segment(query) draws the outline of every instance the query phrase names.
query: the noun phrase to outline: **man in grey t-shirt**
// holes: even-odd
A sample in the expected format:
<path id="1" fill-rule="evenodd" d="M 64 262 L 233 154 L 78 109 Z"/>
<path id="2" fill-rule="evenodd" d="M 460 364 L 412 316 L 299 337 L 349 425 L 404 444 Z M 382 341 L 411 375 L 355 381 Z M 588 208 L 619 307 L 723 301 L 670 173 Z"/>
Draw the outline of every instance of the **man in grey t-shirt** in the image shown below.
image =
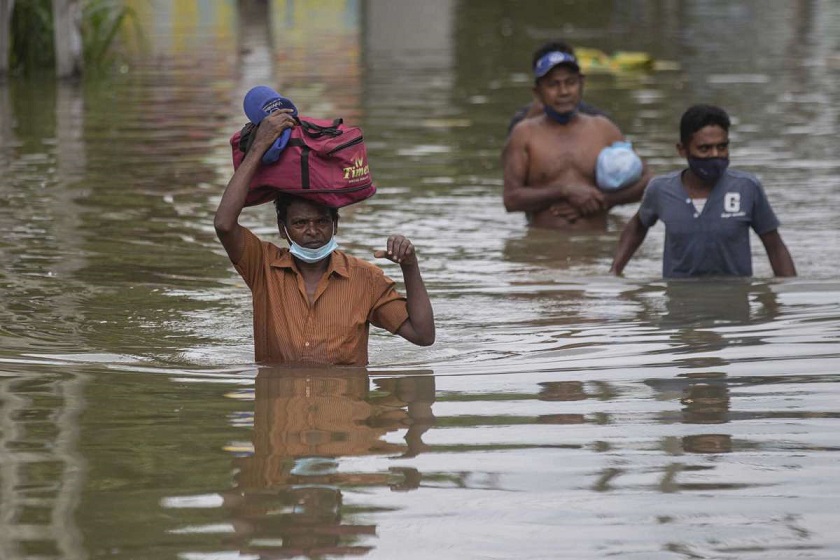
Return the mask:
<path id="1" fill-rule="evenodd" d="M 687 159 L 688 169 L 653 178 L 647 187 L 639 210 L 623 230 L 611 269 L 612 274 L 620 275 L 627 263 L 643 241 L 649 228 L 661 219 L 666 229 L 663 263 L 663 277 L 680 278 L 703 276 L 752 276 L 749 229 L 753 229 L 763 242 L 775 276 L 796 276 L 796 271 L 791 256 L 778 231 L 779 222 L 772 210 L 760 182 L 752 174 L 728 169 L 730 119 L 723 109 L 708 105 L 694 105 L 683 114 L 680 125 L 680 141 L 677 145 L 678 153 Z"/>

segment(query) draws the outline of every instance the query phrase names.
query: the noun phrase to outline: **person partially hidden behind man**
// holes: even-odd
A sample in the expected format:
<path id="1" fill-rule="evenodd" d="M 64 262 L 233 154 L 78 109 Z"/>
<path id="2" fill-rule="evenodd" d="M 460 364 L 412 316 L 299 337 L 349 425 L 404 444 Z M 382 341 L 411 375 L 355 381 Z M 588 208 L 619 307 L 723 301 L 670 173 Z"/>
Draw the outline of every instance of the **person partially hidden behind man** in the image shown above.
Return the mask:
<path id="1" fill-rule="evenodd" d="M 368 336 L 370 324 L 386 329 L 417 345 L 428 346 L 435 341 L 435 327 L 432 307 L 421 274 L 414 245 L 402 235 L 390 235 L 385 250 L 374 251 L 375 258 L 385 258 L 401 265 L 407 296 L 402 297 L 379 267 L 335 249 L 339 211 L 296 197 L 282 194 L 275 203 L 279 233 L 291 246 L 287 249 L 259 239 L 249 230 L 238 223 L 252 177 L 260 164 L 261 157 L 283 130 L 296 124 L 288 110 L 279 110 L 266 117 L 259 126 L 253 146 L 230 180 L 215 215 L 215 230 L 231 261 L 252 292 L 255 354 L 256 361 L 263 363 L 317 363 L 363 366 L 368 363 Z"/>
<path id="2" fill-rule="evenodd" d="M 640 177 L 621 189 L 607 191 L 598 188 L 595 175 L 596 163 L 601 150 L 624 138 L 616 125 L 603 115 L 586 114 L 581 108 L 585 77 L 570 46 L 562 42 L 551 42 L 534 52 L 533 67 L 535 82 L 533 92 L 541 112 L 516 124 L 510 133 L 502 153 L 504 176 L 503 201 L 507 212 L 524 212 L 530 226 L 570 230 L 606 230 L 608 209 L 616 205 L 638 202 L 651 175 L 644 166 Z"/>
<path id="3" fill-rule="evenodd" d="M 729 169 L 729 117 L 723 109 L 709 105 L 695 105 L 686 110 L 680 121 L 680 141 L 677 145 L 678 154 L 687 159 L 689 168 L 656 177 L 650 181 L 638 212 L 628 223 L 621 234 L 611 269 L 612 274 L 620 275 L 628 262 L 643 241 L 649 228 L 661 219 L 665 226 L 665 242 L 663 262 L 663 277 L 678 278 L 705 276 L 752 276 L 752 267 L 749 229 L 754 230 L 763 243 L 775 276 L 796 276 L 796 270 L 792 258 L 778 231 L 779 224 L 759 180 L 749 173 Z"/>

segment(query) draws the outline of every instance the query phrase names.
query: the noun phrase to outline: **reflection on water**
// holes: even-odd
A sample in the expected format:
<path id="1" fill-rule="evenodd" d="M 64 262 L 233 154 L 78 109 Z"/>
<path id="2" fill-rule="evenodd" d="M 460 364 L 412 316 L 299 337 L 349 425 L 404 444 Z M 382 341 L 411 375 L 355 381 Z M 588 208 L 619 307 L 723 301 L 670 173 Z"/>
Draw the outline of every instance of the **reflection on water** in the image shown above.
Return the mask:
<path id="1" fill-rule="evenodd" d="M 836 468 L 840 301 L 836 148 L 840 7 L 826 2 L 786 3 L 768 11 L 764 2 L 568 2 L 555 14 L 538 1 L 434 2 L 332 0 L 324 2 L 133 2 L 150 44 L 111 78 L 70 87 L 49 81 L 0 83 L 0 299 L 0 558 L 258 558 L 363 555 L 373 558 L 556 558 L 558 549 L 573 558 L 837 558 Z M 211 217 L 231 171 L 228 137 L 242 126 L 241 97 L 255 83 L 272 84 L 313 116 L 343 116 L 364 126 L 379 194 L 362 205 L 342 210 L 341 245 L 364 259 L 393 231 L 407 234 L 418 247 L 439 323 L 436 346 L 418 349 L 382 332 L 372 332 L 370 370 L 253 369 L 249 295 L 214 238 Z M 673 149 L 678 117 L 687 104 L 704 98 L 722 104 L 736 119 L 733 160 L 764 181 L 801 277 L 774 281 L 760 243 L 754 243 L 756 278 L 750 280 L 665 282 L 659 278 L 663 230 L 654 227 L 622 280 L 607 276 L 616 236 L 635 208 L 614 209 L 607 233 L 578 235 L 526 230 L 522 216 L 503 212 L 498 154 L 511 113 L 530 98 L 527 62 L 535 45 L 556 35 L 609 52 L 640 49 L 672 64 L 664 71 L 591 74 L 586 99 L 608 110 L 657 172 L 680 166 Z M 270 208 L 246 209 L 243 222 L 268 239 L 277 231 Z"/>
<path id="2" fill-rule="evenodd" d="M 319 556 L 357 554 L 371 550 L 372 546 L 366 543 L 376 534 L 376 525 L 362 523 L 367 509 L 343 498 L 346 492 L 355 493 L 372 486 L 404 491 L 417 488 L 422 477 L 415 468 L 392 468 L 386 473 L 347 472 L 342 469 L 341 458 L 367 455 L 416 456 L 423 447 L 421 436 L 434 422 L 431 407 L 434 397 L 434 378 L 428 375 L 377 380 L 378 391 L 369 392 L 369 376 L 366 370 L 293 370 L 278 368 L 260 370 L 255 380 L 253 436 L 253 451 L 240 454 L 236 461 L 236 482 L 233 488 L 222 493 L 224 507 L 230 510 L 234 535 L 231 540 L 245 553 Z M 405 445 L 382 441 L 385 434 L 406 428 Z"/>
<path id="3" fill-rule="evenodd" d="M 70 374 L 60 375 L 44 374 L 37 377 L 21 376 L 23 372 L 8 366 L 0 379 L 0 519 L 0 558 L 42 557 L 81 558 L 85 553 L 81 533 L 74 520 L 85 482 L 86 459 L 79 451 L 79 417 L 85 407 L 84 392 L 86 376 Z"/>

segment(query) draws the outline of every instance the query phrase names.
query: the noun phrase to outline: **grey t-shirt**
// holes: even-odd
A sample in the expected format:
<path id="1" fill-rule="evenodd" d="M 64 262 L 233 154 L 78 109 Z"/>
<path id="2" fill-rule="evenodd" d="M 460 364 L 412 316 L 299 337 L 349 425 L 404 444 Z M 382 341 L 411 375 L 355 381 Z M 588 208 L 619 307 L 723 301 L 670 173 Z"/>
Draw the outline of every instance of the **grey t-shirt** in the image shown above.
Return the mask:
<path id="1" fill-rule="evenodd" d="M 667 278 L 680 278 L 700 276 L 752 276 L 752 268 L 749 228 L 761 235 L 779 228 L 779 223 L 757 178 L 749 173 L 728 169 L 712 190 L 702 212 L 697 211 L 681 181 L 682 170 L 653 178 L 646 188 L 639 211 L 640 220 L 645 227 L 650 227 L 661 219 L 666 229 L 663 262 L 663 276 Z"/>

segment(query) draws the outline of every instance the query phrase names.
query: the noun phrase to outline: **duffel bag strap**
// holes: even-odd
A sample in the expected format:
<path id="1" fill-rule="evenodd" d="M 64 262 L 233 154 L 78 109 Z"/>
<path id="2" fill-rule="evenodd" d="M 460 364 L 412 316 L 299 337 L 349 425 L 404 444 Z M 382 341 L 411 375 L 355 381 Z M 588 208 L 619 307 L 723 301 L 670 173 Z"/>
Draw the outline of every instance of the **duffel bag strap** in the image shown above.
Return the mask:
<path id="1" fill-rule="evenodd" d="M 327 127 L 321 126 L 311 122 L 301 120 L 297 120 L 304 132 L 309 136 L 313 138 L 318 138 L 325 135 L 327 136 L 334 137 L 340 136 L 343 132 L 337 127 L 343 123 L 343 119 L 337 118 L 332 121 L 332 126 Z"/>
<path id="2" fill-rule="evenodd" d="M 257 125 L 249 122 L 241 129 L 238 148 L 239 147 L 240 152 L 247 153 L 254 142 L 256 135 Z"/>

